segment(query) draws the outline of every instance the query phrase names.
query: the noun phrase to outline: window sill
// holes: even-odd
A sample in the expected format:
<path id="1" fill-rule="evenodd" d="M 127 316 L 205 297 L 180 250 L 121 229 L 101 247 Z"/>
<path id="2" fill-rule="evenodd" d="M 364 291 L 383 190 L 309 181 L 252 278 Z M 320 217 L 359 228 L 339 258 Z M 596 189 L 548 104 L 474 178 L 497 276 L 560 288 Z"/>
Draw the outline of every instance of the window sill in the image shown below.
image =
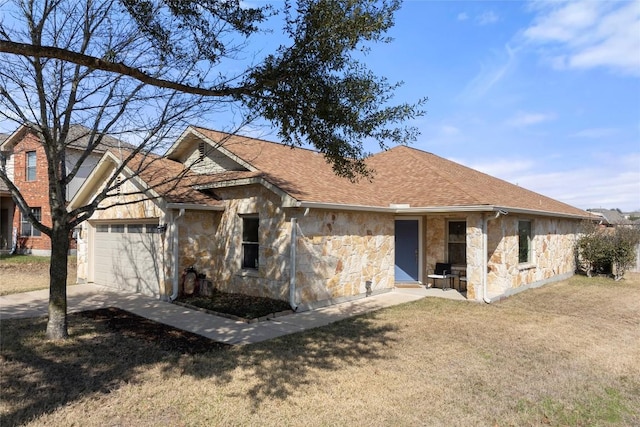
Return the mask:
<path id="1" fill-rule="evenodd" d="M 522 263 L 518 265 L 518 270 L 521 271 L 528 270 L 536 268 L 536 265 L 532 263 L 528 262 L 529 263 Z"/>
<path id="2" fill-rule="evenodd" d="M 239 275 L 242 277 L 259 277 L 259 271 L 258 269 L 248 268 L 244 268 L 240 271 Z"/>

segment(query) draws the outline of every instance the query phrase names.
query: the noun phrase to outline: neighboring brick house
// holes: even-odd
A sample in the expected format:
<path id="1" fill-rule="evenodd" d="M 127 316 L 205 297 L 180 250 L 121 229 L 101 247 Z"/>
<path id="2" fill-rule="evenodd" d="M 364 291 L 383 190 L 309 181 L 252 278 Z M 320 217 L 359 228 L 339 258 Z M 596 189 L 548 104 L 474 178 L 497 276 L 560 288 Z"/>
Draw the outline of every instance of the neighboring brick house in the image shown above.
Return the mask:
<path id="1" fill-rule="evenodd" d="M 35 216 L 48 226 L 52 225 L 49 204 L 48 176 L 46 156 L 40 138 L 35 131 L 26 126 L 22 126 L 0 142 L 0 154 L 8 177 L 20 191 Z M 51 251 L 50 239 L 34 227 L 23 215 L 14 203 L 6 186 L 2 184 L 0 188 L 1 204 L 0 233 L 2 233 L 5 249 L 14 247 L 17 252 L 38 255 L 50 255 Z M 105 137 L 102 144 L 86 159 L 77 175 L 68 185 L 66 199 L 70 200 L 102 156 L 108 147 L 118 147 L 121 142 L 114 138 Z M 73 124 L 70 128 L 67 140 L 67 168 L 71 168 L 87 146 L 91 132 L 83 126 Z M 75 240 L 71 238 L 71 251 L 75 253 L 76 245 Z"/>
<path id="2" fill-rule="evenodd" d="M 104 201 L 104 207 L 117 203 L 131 203 L 97 211 L 83 226 L 78 243 L 78 280 L 171 299 L 179 295 L 183 270 L 192 266 L 222 290 L 289 300 L 291 305 L 302 309 L 391 290 L 399 283 L 415 286 L 432 286 L 429 276 L 437 263 L 450 263 L 456 273 L 450 283 L 472 300 L 492 301 L 528 288 L 569 277 L 575 272 L 574 244 L 581 219 L 590 217 L 589 213 L 426 152 L 401 146 L 370 156 L 366 162 L 375 172 L 374 179 L 351 182 L 335 175 L 323 155 L 314 151 L 189 126 L 168 152 L 166 159 L 154 158 L 139 172 L 133 165 L 121 175 L 122 193 Z M 73 208 L 88 202 L 120 163 L 117 156 L 107 153 L 71 202 Z M 187 176 L 177 186 L 155 186 L 164 177 L 176 176 L 187 170 Z M 130 190 L 143 188 L 152 199 L 126 195 Z"/>

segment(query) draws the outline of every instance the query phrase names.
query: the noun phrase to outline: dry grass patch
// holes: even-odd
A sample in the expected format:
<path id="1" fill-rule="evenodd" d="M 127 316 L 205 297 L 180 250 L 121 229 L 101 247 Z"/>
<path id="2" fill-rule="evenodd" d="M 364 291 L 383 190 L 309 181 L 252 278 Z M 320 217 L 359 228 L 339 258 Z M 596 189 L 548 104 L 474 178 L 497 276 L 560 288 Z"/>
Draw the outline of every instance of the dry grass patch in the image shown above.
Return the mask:
<path id="1" fill-rule="evenodd" d="M 580 278 L 528 291 L 492 305 L 434 299 L 427 299 L 251 346 L 213 349 L 194 354 L 164 346 L 168 331 L 136 336 L 79 315 L 71 318 L 72 339 L 66 344 L 43 343 L 44 320 L 2 320 L 2 344 L 0 425 L 142 425 L 401 425 L 573 425 L 640 425 L 640 282 L 636 278 L 621 282 L 594 278 L 584 284 Z"/>
<path id="2" fill-rule="evenodd" d="M 49 285 L 49 273 L 50 257 L 46 257 L 29 255 L 2 255 L 0 258 L 0 295 L 6 295 L 44 289 L 48 289 Z M 75 285 L 77 280 L 76 273 L 77 268 L 75 256 L 70 256 L 68 264 L 68 276 L 67 285 Z"/>

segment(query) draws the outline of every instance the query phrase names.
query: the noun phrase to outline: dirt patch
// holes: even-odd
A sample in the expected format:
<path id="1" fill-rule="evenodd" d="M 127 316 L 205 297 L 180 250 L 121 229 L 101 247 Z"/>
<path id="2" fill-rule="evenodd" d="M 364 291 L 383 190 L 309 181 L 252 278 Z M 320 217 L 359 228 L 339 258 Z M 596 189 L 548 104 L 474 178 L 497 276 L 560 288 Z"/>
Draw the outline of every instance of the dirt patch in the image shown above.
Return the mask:
<path id="1" fill-rule="evenodd" d="M 73 322 L 72 318 L 76 316 L 87 318 L 103 324 L 106 329 L 118 334 L 143 341 L 150 344 L 155 344 L 163 350 L 185 354 L 200 354 L 229 347 L 230 345 L 217 342 L 202 336 L 147 319 L 114 307 L 86 311 L 70 315 L 70 323 Z"/>

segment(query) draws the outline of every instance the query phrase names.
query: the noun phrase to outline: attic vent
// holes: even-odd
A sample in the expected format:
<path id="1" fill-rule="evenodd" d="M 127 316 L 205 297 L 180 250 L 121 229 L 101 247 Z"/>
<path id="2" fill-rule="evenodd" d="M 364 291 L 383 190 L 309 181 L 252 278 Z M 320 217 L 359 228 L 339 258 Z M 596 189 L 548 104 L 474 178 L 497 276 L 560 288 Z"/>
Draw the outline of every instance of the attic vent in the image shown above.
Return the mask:
<path id="1" fill-rule="evenodd" d="M 198 148 L 200 159 L 204 158 L 205 154 L 205 144 L 204 142 L 200 142 L 198 146 Z"/>
<path id="2" fill-rule="evenodd" d="M 122 184 L 122 180 L 121 176 L 117 176 L 115 182 L 116 189 L 117 191 L 117 195 L 121 195 L 122 194 L 122 190 L 121 186 Z"/>

